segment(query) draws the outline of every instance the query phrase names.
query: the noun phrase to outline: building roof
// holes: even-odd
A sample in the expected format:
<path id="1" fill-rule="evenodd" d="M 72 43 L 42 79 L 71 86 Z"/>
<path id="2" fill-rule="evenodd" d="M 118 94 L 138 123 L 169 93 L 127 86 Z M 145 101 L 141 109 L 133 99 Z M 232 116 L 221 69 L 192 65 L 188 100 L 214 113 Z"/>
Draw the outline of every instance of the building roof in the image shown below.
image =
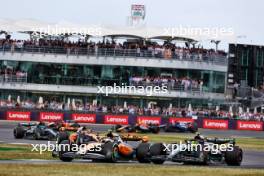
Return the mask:
<path id="1" fill-rule="evenodd" d="M 202 39 L 202 36 L 191 36 L 183 35 L 171 36 L 167 34 L 165 28 L 157 27 L 119 27 L 105 26 L 87 25 L 83 25 L 72 23 L 65 21 L 61 21 L 57 23 L 49 23 L 37 20 L 31 19 L 14 20 L 4 19 L 0 19 L 0 31 L 15 32 L 19 32 L 31 34 L 34 33 L 41 33 L 47 35 L 57 35 L 74 34 L 91 36 L 108 37 L 116 38 L 120 37 L 122 38 L 126 37 L 130 38 L 149 39 L 155 39 L 172 41 L 173 40 L 178 40 L 188 42 L 195 42 Z"/>

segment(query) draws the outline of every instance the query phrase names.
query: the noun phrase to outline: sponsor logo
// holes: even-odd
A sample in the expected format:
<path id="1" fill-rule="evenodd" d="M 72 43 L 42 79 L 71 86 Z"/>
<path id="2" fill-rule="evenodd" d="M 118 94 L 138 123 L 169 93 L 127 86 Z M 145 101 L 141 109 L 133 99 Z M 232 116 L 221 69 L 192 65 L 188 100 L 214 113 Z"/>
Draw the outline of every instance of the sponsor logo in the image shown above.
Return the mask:
<path id="1" fill-rule="evenodd" d="M 56 121 L 63 120 L 63 113 L 59 113 L 45 112 L 40 112 L 40 121 Z"/>
<path id="2" fill-rule="evenodd" d="M 240 130 L 251 130 L 262 131 L 263 129 L 263 122 L 247 121 L 237 121 L 237 129 Z"/>
<path id="3" fill-rule="evenodd" d="M 228 129 L 228 121 L 226 120 L 218 120 L 204 119 L 203 122 L 203 128 L 216 129 Z"/>
<path id="4" fill-rule="evenodd" d="M 72 114 L 72 120 L 73 120 L 80 123 L 95 123 L 96 121 L 96 114 Z"/>
<path id="5" fill-rule="evenodd" d="M 137 120 L 138 123 L 148 124 L 152 123 L 150 124 L 160 124 L 161 122 L 161 117 L 155 117 L 143 116 L 139 116 L 138 115 Z"/>
<path id="6" fill-rule="evenodd" d="M 189 123 L 194 122 L 194 119 L 188 118 L 175 118 L 171 117 L 170 119 L 169 117 L 169 123 L 173 123 L 177 122 L 184 123 Z"/>
<path id="7" fill-rule="evenodd" d="M 104 123 L 107 124 L 116 124 L 127 125 L 128 123 L 128 116 L 124 115 L 105 115 L 104 118 Z"/>
<path id="8" fill-rule="evenodd" d="M 19 112 L 11 111 L 7 111 L 7 120 L 11 120 L 26 121 L 30 121 L 30 114 L 32 113 L 28 112 Z"/>

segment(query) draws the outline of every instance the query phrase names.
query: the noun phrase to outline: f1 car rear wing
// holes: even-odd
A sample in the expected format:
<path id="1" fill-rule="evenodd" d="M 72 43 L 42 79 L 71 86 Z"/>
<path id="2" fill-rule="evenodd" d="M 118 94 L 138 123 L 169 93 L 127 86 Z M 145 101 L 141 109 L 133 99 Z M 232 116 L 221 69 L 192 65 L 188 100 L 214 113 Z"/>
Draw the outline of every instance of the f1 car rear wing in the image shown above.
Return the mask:
<path id="1" fill-rule="evenodd" d="M 190 139 L 186 140 L 186 141 L 190 141 L 188 142 L 193 141 L 208 142 L 216 144 L 225 144 L 230 143 L 234 145 L 235 145 L 235 139 L 233 138 L 206 138 L 202 139 L 192 139 L 188 140 Z"/>
<path id="2" fill-rule="evenodd" d="M 135 135 L 128 134 L 126 135 L 120 135 L 120 138 L 124 141 L 141 141 L 146 139 L 143 139 L 147 137 L 145 136 L 143 136 L 143 137 Z"/>
<path id="3" fill-rule="evenodd" d="M 76 121 L 74 120 L 65 120 L 64 123 L 76 123 Z"/>
<path id="4" fill-rule="evenodd" d="M 38 124 L 35 122 L 21 122 L 17 125 L 20 126 L 25 126 L 26 127 L 35 126 Z"/>
<path id="5" fill-rule="evenodd" d="M 207 142 L 211 142 L 217 144 L 225 144 L 230 143 L 235 144 L 235 139 L 233 138 L 207 138 L 206 140 Z"/>

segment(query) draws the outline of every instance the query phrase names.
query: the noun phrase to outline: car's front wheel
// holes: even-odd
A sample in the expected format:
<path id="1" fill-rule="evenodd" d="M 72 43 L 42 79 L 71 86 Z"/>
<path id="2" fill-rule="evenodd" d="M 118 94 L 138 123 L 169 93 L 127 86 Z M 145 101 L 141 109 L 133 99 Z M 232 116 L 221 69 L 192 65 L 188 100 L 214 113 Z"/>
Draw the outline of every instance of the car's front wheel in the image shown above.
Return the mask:
<path id="1" fill-rule="evenodd" d="M 108 162 L 117 162 L 119 154 L 118 147 L 116 143 L 110 142 L 106 142 L 102 147 L 102 153 L 105 157 L 105 160 Z"/>
<path id="2" fill-rule="evenodd" d="M 22 128 L 23 127 L 17 126 L 14 130 L 13 134 L 14 132 L 14 136 L 16 139 L 20 139 L 24 137 L 25 133 L 24 129 Z"/>

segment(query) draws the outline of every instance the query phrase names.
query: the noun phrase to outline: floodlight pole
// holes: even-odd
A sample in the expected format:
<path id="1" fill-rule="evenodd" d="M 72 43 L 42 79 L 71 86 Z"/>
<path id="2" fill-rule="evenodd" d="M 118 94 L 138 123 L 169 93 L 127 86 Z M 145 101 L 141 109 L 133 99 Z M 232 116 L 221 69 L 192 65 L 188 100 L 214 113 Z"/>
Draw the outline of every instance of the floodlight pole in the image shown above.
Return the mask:
<path id="1" fill-rule="evenodd" d="M 221 41 L 222 40 L 210 40 L 212 41 L 210 42 L 215 44 L 215 50 L 217 53 L 218 49 L 218 46 Z"/>

